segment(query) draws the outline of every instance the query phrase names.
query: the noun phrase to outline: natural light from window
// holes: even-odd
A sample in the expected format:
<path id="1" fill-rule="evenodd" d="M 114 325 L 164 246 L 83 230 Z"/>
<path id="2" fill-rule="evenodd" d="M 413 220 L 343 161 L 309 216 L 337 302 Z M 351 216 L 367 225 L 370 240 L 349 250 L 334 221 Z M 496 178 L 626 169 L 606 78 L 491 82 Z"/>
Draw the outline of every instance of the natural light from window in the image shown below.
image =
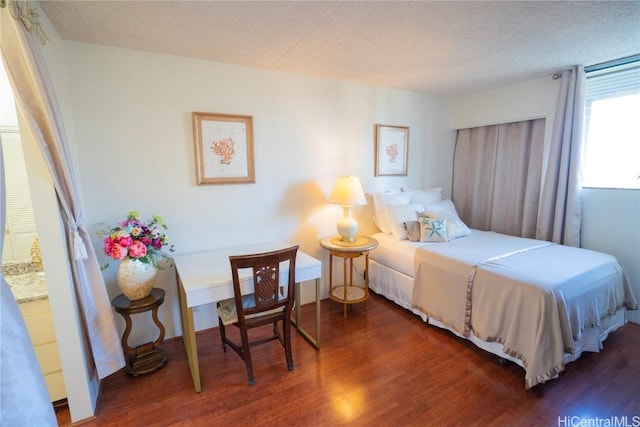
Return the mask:
<path id="1" fill-rule="evenodd" d="M 638 54 L 586 67 L 584 148 L 583 167 L 583 186 L 594 188 L 627 189 L 640 189 L 640 54 Z"/>
<path id="2" fill-rule="evenodd" d="M 586 137 L 583 185 L 588 187 L 640 189 L 640 123 L 640 94 L 602 99 L 592 102 L 588 126 L 585 133 Z"/>

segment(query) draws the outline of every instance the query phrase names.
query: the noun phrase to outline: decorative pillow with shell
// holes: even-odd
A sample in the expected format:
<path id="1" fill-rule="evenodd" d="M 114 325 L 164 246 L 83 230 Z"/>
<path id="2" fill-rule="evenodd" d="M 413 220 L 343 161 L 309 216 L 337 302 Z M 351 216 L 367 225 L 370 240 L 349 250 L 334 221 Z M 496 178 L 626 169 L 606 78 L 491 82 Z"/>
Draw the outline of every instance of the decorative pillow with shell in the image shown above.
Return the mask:
<path id="1" fill-rule="evenodd" d="M 418 221 L 420 225 L 420 242 L 448 242 L 447 225 L 447 221 L 444 219 L 436 219 L 425 217 L 420 217 Z"/>
<path id="2" fill-rule="evenodd" d="M 425 205 L 425 209 L 420 216 L 422 216 L 434 219 L 446 219 L 448 240 L 453 240 L 462 237 L 470 236 L 471 231 L 464 222 L 460 219 L 458 214 L 452 201 L 448 199 L 437 203 L 429 204 Z"/>

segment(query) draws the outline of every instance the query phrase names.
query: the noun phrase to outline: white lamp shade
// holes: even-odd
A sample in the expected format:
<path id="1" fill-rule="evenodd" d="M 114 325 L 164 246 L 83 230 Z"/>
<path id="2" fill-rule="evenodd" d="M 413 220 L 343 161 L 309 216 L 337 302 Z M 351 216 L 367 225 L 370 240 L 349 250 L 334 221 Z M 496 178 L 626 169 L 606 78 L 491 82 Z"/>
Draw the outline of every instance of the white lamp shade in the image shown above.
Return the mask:
<path id="1" fill-rule="evenodd" d="M 336 181 L 329 199 L 329 203 L 349 206 L 366 205 L 366 200 L 359 178 L 355 176 L 339 176 Z"/>

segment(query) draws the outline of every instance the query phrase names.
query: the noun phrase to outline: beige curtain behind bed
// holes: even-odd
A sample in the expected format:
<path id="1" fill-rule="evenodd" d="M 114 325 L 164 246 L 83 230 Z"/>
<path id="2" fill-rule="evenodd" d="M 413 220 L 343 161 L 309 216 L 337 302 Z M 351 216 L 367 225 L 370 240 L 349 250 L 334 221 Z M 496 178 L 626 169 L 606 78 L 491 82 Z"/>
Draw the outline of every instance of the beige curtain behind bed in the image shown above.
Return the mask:
<path id="1" fill-rule="evenodd" d="M 459 130 L 455 149 L 452 198 L 462 219 L 472 228 L 494 231 L 517 236 L 534 238 L 579 247 L 581 230 L 582 142 L 585 96 L 584 92 L 585 80 L 584 67 L 579 65 L 562 71 L 551 137 L 548 147 L 544 147 L 544 119 L 519 122 Z M 542 158 L 547 155 L 546 166 L 543 170 Z"/>
<path id="2" fill-rule="evenodd" d="M 535 238 L 537 224 L 544 141 L 545 119 L 526 121 L 459 130 L 457 137 L 454 158 L 453 189 L 452 198 L 459 214 L 469 227 L 481 230 L 498 232 L 510 235 Z"/>

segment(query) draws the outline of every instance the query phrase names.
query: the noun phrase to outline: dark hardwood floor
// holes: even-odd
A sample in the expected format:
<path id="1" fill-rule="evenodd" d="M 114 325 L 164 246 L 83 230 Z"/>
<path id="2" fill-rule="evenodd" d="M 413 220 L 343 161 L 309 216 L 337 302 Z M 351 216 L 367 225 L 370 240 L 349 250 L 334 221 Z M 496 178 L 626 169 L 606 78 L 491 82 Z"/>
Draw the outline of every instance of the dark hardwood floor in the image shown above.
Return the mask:
<path id="1" fill-rule="evenodd" d="M 283 348 L 275 341 L 253 349 L 256 385 L 248 386 L 244 364 L 232 350 L 223 353 L 217 328 L 201 332 L 197 336 L 203 391 L 197 395 L 194 391 L 181 338 L 173 339 L 161 344 L 170 357 L 167 366 L 152 374 L 135 378 L 119 371 L 103 381 L 96 417 L 79 424 L 83 426 L 205 426 L 234 425 L 271 426 L 335 426 L 340 425 L 369 426 L 473 426 L 572 426 L 574 422 L 626 416 L 628 425 L 640 425 L 640 325 L 629 324 L 610 335 L 599 354 L 586 353 L 576 362 L 569 364 L 559 378 L 527 391 L 524 386 L 524 371 L 514 364 L 499 365 L 490 354 L 447 332 L 425 324 L 416 316 L 377 295 L 372 295 L 367 313 L 361 303 L 352 307 L 347 318 L 343 318 L 341 305 L 327 300 L 322 302 L 322 331 L 320 351 L 316 351 L 296 332 L 293 344 L 295 371 L 287 371 Z M 303 324 L 313 330 L 313 305 L 303 307 Z M 68 409 L 57 409 L 59 425 L 70 425 Z"/>

